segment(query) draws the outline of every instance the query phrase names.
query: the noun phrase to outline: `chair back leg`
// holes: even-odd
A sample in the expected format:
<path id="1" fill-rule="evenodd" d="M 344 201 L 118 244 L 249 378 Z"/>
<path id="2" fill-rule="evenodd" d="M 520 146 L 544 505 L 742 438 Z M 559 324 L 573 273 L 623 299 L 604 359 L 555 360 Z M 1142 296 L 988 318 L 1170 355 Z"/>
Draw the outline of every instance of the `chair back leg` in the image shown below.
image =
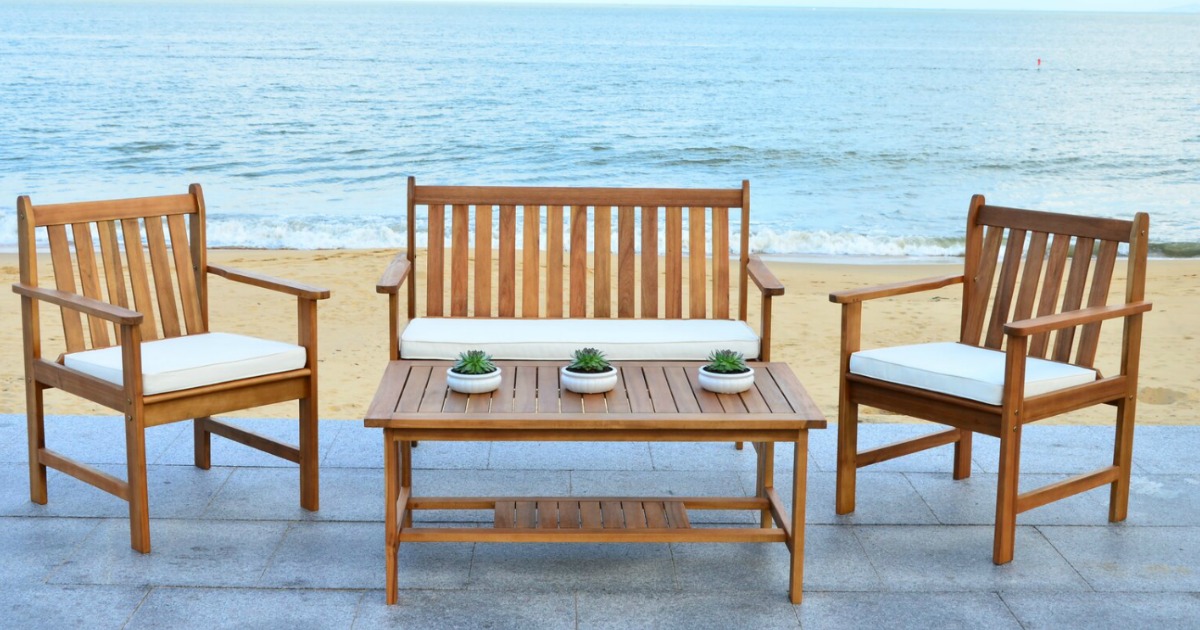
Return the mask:
<path id="1" fill-rule="evenodd" d="M 45 433 L 43 391 L 40 385 L 28 378 L 26 384 L 27 432 L 29 444 L 30 494 L 32 502 L 44 505 L 48 502 L 47 479 L 47 467 L 40 462 L 39 451 L 45 447 Z"/>
<path id="2" fill-rule="evenodd" d="M 210 469 L 211 465 L 211 434 L 206 428 L 205 423 L 209 418 L 205 417 L 193 419 L 194 449 L 194 465 L 198 468 L 206 470 Z"/>
<path id="3" fill-rule="evenodd" d="M 1130 397 L 1117 403 L 1117 415 L 1113 465 L 1118 468 L 1118 478 L 1111 484 L 1110 497 L 1109 522 L 1117 522 L 1125 520 L 1127 516 L 1130 484 L 1136 404 L 1136 398 Z"/>
<path id="4" fill-rule="evenodd" d="M 972 439 L 973 433 L 964 429 L 959 429 L 959 439 L 955 442 L 953 473 L 953 479 L 958 480 L 962 480 L 967 478 L 971 475 L 972 455 Z"/>

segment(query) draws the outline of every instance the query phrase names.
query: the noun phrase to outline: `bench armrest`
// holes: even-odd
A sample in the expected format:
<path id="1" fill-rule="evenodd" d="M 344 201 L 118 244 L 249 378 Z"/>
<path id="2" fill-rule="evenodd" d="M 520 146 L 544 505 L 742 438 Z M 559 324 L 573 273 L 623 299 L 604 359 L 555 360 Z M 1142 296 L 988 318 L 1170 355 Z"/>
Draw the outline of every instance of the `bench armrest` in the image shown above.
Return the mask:
<path id="1" fill-rule="evenodd" d="M 387 293 L 394 294 L 399 292 L 399 287 L 408 278 L 411 268 L 411 263 L 407 257 L 407 252 L 400 252 L 388 265 L 377 284 L 376 289 L 377 293 Z"/>
<path id="2" fill-rule="evenodd" d="M 206 271 L 230 280 L 292 295 L 301 298 L 313 300 L 328 299 L 331 291 L 323 288 L 281 279 L 265 275 L 224 266 L 209 264 Z"/>
<path id="3" fill-rule="evenodd" d="M 139 312 L 81 295 L 52 289 L 31 286 L 21 283 L 16 283 L 12 285 L 14 292 L 23 296 L 48 302 L 53 304 L 112 322 L 119 325 L 140 325 L 143 320 L 143 315 Z"/>
<path id="4" fill-rule="evenodd" d="M 908 294 L 941 288 L 963 282 L 964 278 L 962 274 L 950 276 L 939 276 L 863 288 L 846 290 L 830 293 L 828 298 L 831 302 L 843 304 L 861 302 L 874 299 Z"/>
<path id="5" fill-rule="evenodd" d="M 747 271 L 751 279 L 760 290 L 764 296 L 774 296 L 784 294 L 785 290 L 783 285 L 767 267 L 763 261 L 757 256 L 753 255 L 748 258 Z"/>
<path id="6" fill-rule="evenodd" d="M 1142 301 L 1125 304 L 1091 307 L 1009 323 L 1004 326 L 1004 332 L 1010 336 L 1025 337 L 1071 327 L 1145 313 L 1151 310 L 1153 303 Z"/>

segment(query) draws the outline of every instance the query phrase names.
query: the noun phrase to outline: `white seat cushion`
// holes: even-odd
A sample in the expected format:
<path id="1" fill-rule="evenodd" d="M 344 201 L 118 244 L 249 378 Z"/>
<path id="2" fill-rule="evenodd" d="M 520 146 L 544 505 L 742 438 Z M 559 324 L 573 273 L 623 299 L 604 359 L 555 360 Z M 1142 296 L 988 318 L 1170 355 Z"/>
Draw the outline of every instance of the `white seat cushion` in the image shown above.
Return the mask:
<path id="1" fill-rule="evenodd" d="M 204 333 L 144 342 L 141 349 L 144 394 L 148 395 L 187 389 L 303 368 L 306 363 L 306 351 L 304 347 L 281 342 L 228 333 Z M 66 354 L 63 362 L 68 367 L 115 384 L 123 384 L 121 346 Z"/>
<path id="2" fill-rule="evenodd" d="M 545 319 L 420 318 L 411 321 L 401 334 L 400 353 L 404 359 L 453 359 L 465 350 L 480 349 L 499 359 L 530 360 L 567 360 L 578 348 L 593 347 L 603 351 L 609 360 L 704 360 L 714 349 L 732 349 L 751 359 L 759 356 L 760 339 L 745 322 L 738 320 Z"/>
<path id="3" fill-rule="evenodd" d="M 952 342 L 942 342 L 883 348 L 857 352 L 851 355 L 849 372 L 885 381 L 943 393 L 994 405 L 1001 405 L 1006 355 L 1000 351 Z M 1029 357 L 1026 362 L 1025 396 L 1034 396 L 1094 381 L 1097 376 L 1095 370 Z"/>

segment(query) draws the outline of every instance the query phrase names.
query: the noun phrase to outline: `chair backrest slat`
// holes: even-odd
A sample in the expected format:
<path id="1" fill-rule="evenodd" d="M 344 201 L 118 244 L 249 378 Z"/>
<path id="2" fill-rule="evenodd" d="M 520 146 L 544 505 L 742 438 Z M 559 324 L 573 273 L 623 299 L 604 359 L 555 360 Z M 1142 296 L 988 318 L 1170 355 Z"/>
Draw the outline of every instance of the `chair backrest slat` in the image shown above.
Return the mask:
<path id="1" fill-rule="evenodd" d="M 719 319 L 729 319 L 729 251 L 728 208 L 719 207 L 712 210 L 712 265 L 713 317 Z"/>
<path id="2" fill-rule="evenodd" d="M 76 287 L 69 243 L 66 229 L 64 225 L 49 225 L 47 229 L 54 275 L 57 289 L 65 292 L 76 293 Z M 67 352 L 75 352 L 85 349 L 82 321 L 78 311 L 66 309 L 61 309 L 65 340 Z"/>
<path id="3" fill-rule="evenodd" d="M 468 304 L 469 288 L 468 284 L 469 272 L 468 268 L 469 260 L 468 244 L 469 240 L 469 206 L 462 204 L 456 204 L 452 206 L 451 285 L 451 315 L 455 317 L 463 317 L 468 315 Z"/>
<path id="4" fill-rule="evenodd" d="M 186 330 L 187 334 L 205 332 L 195 274 L 196 270 L 183 216 L 179 215 L 169 215 L 167 219 L 170 247 L 173 257 Z"/>
<path id="5" fill-rule="evenodd" d="M 1042 270 L 1045 260 L 1046 248 L 1049 234 L 1042 232 L 1033 232 L 1030 236 L 1020 282 L 1020 286 L 1013 314 L 1013 320 L 1018 321 L 1030 318 L 1033 312 L 1034 302 L 1038 292 Z"/>
<path id="6" fill-rule="evenodd" d="M 155 286 L 155 292 L 158 300 L 159 310 L 164 337 L 168 338 L 177 337 L 182 334 L 175 297 L 172 276 L 163 228 L 162 217 L 148 217 L 144 220 Z"/>
<path id="7" fill-rule="evenodd" d="M 968 270 L 976 270 L 967 281 L 968 287 L 963 309 L 963 343 L 981 344 L 976 335 L 978 317 L 990 303 L 990 320 L 981 345 L 1000 350 L 1005 342 L 1004 326 L 1011 322 L 1108 304 L 1118 252 L 1121 244 L 1130 243 L 1130 270 L 1126 294 L 1133 293 L 1128 287 L 1144 283 L 1146 217 L 1139 213 L 1133 222 L 988 206 L 977 196 L 968 225 Z M 1093 368 L 1100 341 L 1101 325 L 1096 323 L 1058 330 L 1051 347 L 1049 333 L 1034 335 L 1028 344 L 1027 355 Z M 999 244 L 1002 238 L 1007 242 L 999 272 L 995 269 Z M 972 244 L 971 236 L 983 230 L 982 245 Z"/>
<path id="8" fill-rule="evenodd" d="M 563 254 L 564 250 L 563 241 L 563 205 L 548 205 L 546 210 L 547 216 L 547 233 L 546 246 L 547 256 L 546 265 L 547 269 L 546 280 L 546 317 L 559 318 L 563 317 L 563 271 L 564 267 Z"/>
<path id="9" fill-rule="evenodd" d="M 611 248 L 612 210 L 611 206 L 596 206 L 593 213 L 593 279 L 594 291 L 592 312 L 594 317 L 606 318 L 611 317 Z"/>
<path id="10" fill-rule="evenodd" d="M 523 317 L 539 317 L 539 299 L 540 269 L 539 257 L 540 249 L 540 223 L 541 205 L 528 204 L 524 208 L 522 264 L 522 304 L 521 308 Z"/>
<path id="11" fill-rule="evenodd" d="M 425 298 L 423 315 L 432 317 L 621 318 L 730 318 L 733 257 L 737 256 L 739 318 L 745 309 L 746 271 L 748 238 L 742 228 L 740 243 L 732 243 L 732 232 L 748 222 L 747 189 L 673 189 L 485 187 L 420 186 L 410 181 L 410 242 L 417 242 L 417 229 L 429 229 L 428 265 Z M 740 223 L 731 219 L 730 210 L 742 209 Z M 410 257 L 416 270 L 422 266 L 416 253 Z M 421 212 L 428 212 L 428 219 L 422 222 Z"/>
<path id="12" fill-rule="evenodd" d="M 689 212 L 689 317 L 694 318 L 704 318 L 706 314 L 706 285 L 707 281 L 706 266 L 706 246 L 707 238 L 705 220 L 705 209 L 701 207 L 690 207 Z"/>
<path id="13" fill-rule="evenodd" d="M 635 231 L 635 209 L 630 206 L 620 206 L 618 210 L 618 268 L 617 272 L 618 284 L 617 292 L 618 298 L 617 318 L 631 318 L 636 316 L 636 284 L 635 267 L 636 257 L 634 241 Z"/>
<path id="14" fill-rule="evenodd" d="M 1044 280 L 1041 294 L 1038 300 L 1036 316 L 1040 317 L 1054 313 L 1062 281 L 1062 277 L 1066 267 L 1066 261 L 1071 239 L 1070 235 L 1054 234 L 1050 248 L 1050 253 L 1047 260 Z M 1032 337 L 1029 346 L 1029 355 L 1040 358 L 1045 358 L 1048 346 L 1049 333 L 1040 333 Z"/>
<path id="15" fill-rule="evenodd" d="M 499 246 L 500 250 L 498 290 L 498 312 L 501 317 L 515 317 L 517 276 L 516 271 L 516 208 L 512 205 L 502 205 L 500 209 L 500 225 Z"/>
<path id="16" fill-rule="evenodd" d="M 121 254 L 121 248 L 118 236 L 116 221 L 103 221 L 98 223 L 105 278 L 108 290 L 109 302 L 126 308 L 130 306 L 126 287 Z"/>
<path id="17" fill-rule="evenodd" d="M 1087 304 L 1088 307 L 1101 306 L 1107 304 L 1118 248 L 1117 243 L 1113 241 L 1103 241 L 1100 245 Z M 1100 323 L 1086 324 L 1081 328 L 1075 363 L 1079 365 L 1091 367 L 1094 363 L 1099 344 L 1099 339 L 1101 328 Z"/>
<path id="18" fill-rule="evenodd" d="M 98 269 L 95 259 L 95 249 L 92 236 L 90 223 L 74 223 L 72 227 L 72 233 L 75 250 L 81 288 L 86 297 L 101 300 L 105 299 L 101 290 Z M 97 348 L 109 347 L 111 344 L 108 332 L 109 323 L 98 317 L 88 315 L 88 327 L 92 347 Z"/>
<path id="19" fill-rule="evenodd" d="M 141 327 L 142 340 L 152 340 L 158 338 L 156 319 L 150 295 L 150 289 L 147 273 L 147 265 L 142 245 L 141 230 L 138 219 L 122 219 L 121 222 L 129 275 L 134 299 L 134 309 L 143 314 L 143 321 Z"/>
<path id="20" fill-rule="evenodd" d="M 25 196 L 18 200 L 18 210 L 30 223 L 20 235 L 22 281 L 36 285 L 38 278 L 36 241 L 40 227 L 46 230 L 55 288 L 141 312 L 140 336 L 146 341 L 207 331 L 206 274 L 202 192 L 198 185 L 191 185 L 188 194 L 34 206 Z M 86 329 L 79 311 L 62 309 L 64 351 L 72 352 L 109 347 L 120 342 L 120 329 L 101 318 L 88 315 Z"/>
<path id="21" fill-rule="evenodd" d="M 642 208 L 642 232 L 641 279 L 642 283 L 641 302 L 641 318 L 658 318 L 659 294 L 658 290 L 659 268 L 659 244 L 658 239 L 659 211 L 657 207 L 650 206 Z"/>
<path id="22" fill-rule="evenodd" d="M 961 341 L 967 344 L 975 345 L 979 343 L 982 333 L 988 299 L 992 285 L 1000 246 L 1002 242 L 1003 230 L 998 228 L 987 228 L 984 233 L 979 258 L 971 262 L 977 267 L 974 276 L 964 288 L 964 292 L 969 292 L 964 301 L 965 316 Z"/>
<path id="23" fill-rule="evenodd" d="M 1064 312 L 1078 309 L 1081 305 L 1088 271 L 1091 263 L 1094 239 L 1088 238 L 1077 238 L 1075 242 L 1075 248 L 1061 307 Z M 1070 352 L 1074 344 L 1075 328 L 1067 328 L 1056 332 L 1054 351 L 1051 358 L 1055 361 L 1066 362 L 1070 360 Z"/>
<path id="24" fill-rule="evenodd" d="M 991 348 L 1000 348 L 1003 340 L 1003 325 L 1010 319 L 1014 288 L 1018 277 L 1018 270 L 1021 265 L 1025 242 L 1026 232 L 1022 230 L 1010 230 L 1006 244 L 1004 258 L 999 277 L 999 282 L 992 305 L 992 311 L 984 346 Z"/>

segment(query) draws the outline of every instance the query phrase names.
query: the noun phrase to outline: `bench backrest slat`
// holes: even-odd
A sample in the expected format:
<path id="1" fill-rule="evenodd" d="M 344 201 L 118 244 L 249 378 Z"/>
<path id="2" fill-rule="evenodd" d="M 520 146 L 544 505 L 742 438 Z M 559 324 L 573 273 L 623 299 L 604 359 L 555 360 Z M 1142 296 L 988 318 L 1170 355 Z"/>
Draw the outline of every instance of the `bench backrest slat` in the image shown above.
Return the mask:
<path id="1" fill-rule="evenodd" d="M 416 243 L 416 231 L 422 227 L 430 234 L 424 256 L 408 253 L 415 269 L 425 270 L 425 288 L 414 290 L 424 301 L 419 314 L 428 317 L 619 318 L 731 318 L 732 291 L 737 290 L 737 318 L 746 318 L 748 185 L 732 189 L 576 188 L 421 186 L 409 179 L 409 243 Z M 731 210 L 742 209 L 740 220 L 731 220 Z M 736 231 L 742 236 L 736 243 L 730 234 Z M 739 274 L 735 290 L 730 277 Z"/>

